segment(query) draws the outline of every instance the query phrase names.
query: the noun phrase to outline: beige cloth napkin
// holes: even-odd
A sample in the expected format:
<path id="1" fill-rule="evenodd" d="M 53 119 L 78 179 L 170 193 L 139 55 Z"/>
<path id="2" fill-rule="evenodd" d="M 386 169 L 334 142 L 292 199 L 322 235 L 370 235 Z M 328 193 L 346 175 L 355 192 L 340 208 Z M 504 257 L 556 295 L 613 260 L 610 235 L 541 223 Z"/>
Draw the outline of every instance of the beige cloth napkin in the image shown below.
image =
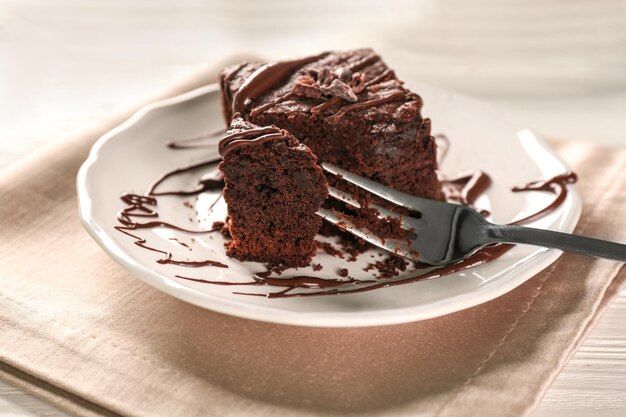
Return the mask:
<path id="1" fill-rule="evenodd" d="M 480 415 L 515 416 L 528 414 L 626 278 L 618 263 L 567 254 L 543 272 L 509 294 L 469 310 L 427 321 L 385 327 L 341 329 L 305 328 L 270 324 L 225 316 L 184 303 L 139 281 L 110 259 L 85 232 L 78 219 L 74 176 L 96 138 L 123 120 L 125 115 L 75 138 L 53 144 L 0 173 L 0 377 L 79 416 L 314 416 L 347 415 L 370 416 L 471 416 Z M 610 151 L 579 143 L 554 144 L 580 175 L 579 188 L 586 204 L 577 232 L 608 239 L 626 240 L 626 149 Z M 213 70 L 168 93 L 178 93 L 214 79 Z"/>

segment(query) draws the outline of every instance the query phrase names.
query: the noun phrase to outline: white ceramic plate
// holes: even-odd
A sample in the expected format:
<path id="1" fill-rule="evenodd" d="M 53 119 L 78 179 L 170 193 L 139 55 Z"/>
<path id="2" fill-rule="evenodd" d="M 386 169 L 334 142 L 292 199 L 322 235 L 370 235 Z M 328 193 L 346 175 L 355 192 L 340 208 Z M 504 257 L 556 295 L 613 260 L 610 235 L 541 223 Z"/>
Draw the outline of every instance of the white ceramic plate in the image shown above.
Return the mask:
<path id="1" fill-rule="evenodd" d="M 211 267 L 193 268 L 156 263 L 163 256 L 138 247 L 133 239 L 114 229 L 118 224 L 115 214 L 125 206 L 118 197 L 125 192 L 144 193 L 151 182 L 165 171 L 217 155 L 216 148 L 173 150 L 163 145 L 169 140 L 194 137 L 223 127 L 217 86 L 211 85 L 143 108 L 126 122 L 98 140 L 78 175 L 78 192 L 81 217 L 87 230 L 113 258 L 141 279 L 169 294 L 207 309 L 251 319 L 295 325 L 339 327 L 383 325 L 428 319 L 468 308 L 498 297 L 523 283 L 556 260 L 562 252 L 523 245 L 516 246 L 494 261 L 445 277 L 355 294 L 274 299 L 234 294 L 233 291 L 268 292 L 264 287 L 228 287 L 181 280 L 176 275 L 223 281 L 251 281 L 252 274 L 265 270 L 261 264 L 236 261 L 225 256 L 222 237 L 217 233 L 206 235 L 191 235 L 163 227 L 136 232 L 152 246 L 171 252 L 175 259 L 193 260 L 212 259 L 228 265 L 228 269 Z M 534 132 L 508 121 L 474 100 L 414 83 L 411 87 L 422 95 L 425 103 L 423 113 L 433 120 L 433 133 L 446 133 L 453 145 L 440 169 L 449 174 L 479 168 L 493 176 L 493 183 L 479 205 L 491 209 L 493 222 L 507 223 L 537 210 L 550 202 L 554 196 L 539 192 L 511 193 L 511 187 L 565 173 L 569 169 Z M 216 196 L 206 193 L 197 198 L 159 197 L 158 210 L 160 220 L 191 228 L 210 228 L 213 220 L 224 220 L 225 207 L 222 200 L 209 217 L 207 208 Z M 567 200 L 556 210 L 531 226 L 569 232 L 573 230 L 581 212 L 581 198 L 570 184 Z M 297 274 L 336 278 L 337 269 L 346 267 L 354 278 L 372 278 L 361 269 L 371 258 L 369 253 L 361 255 L 358 261 L 351 263 L 320 253 L 314 261 L 322 264 L 325 269 L 316 273 L 307 268 L 298 270 Z M 175 176 L 160 189 L 193 189 L 202 171 Z M 294 275 L 288 270 L 283 276 Z"/>

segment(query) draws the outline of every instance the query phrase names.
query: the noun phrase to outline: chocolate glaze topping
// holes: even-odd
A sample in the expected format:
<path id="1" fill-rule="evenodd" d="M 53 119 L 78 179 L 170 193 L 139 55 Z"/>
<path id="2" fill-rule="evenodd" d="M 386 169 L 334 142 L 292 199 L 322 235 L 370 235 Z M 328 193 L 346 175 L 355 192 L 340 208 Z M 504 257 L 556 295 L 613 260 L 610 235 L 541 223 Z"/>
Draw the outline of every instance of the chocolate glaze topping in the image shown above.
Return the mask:
<path id="1" fill-rule="evenodd" d="M 362 109 L 370 107 L 374 107 L 378 105 L 403 99 L 407 99 L 407 93 L 400 91 L 385 96 L 366 101 L 359 102 L 341 107 L 338 111 L 329 117 L 330 120 L 336 120 L 343 115 L 348 112 Z"/>
<path id="2" fill-rule="evenodd" d="M 340 97 L 332 97 L 332 98 L 310 109 L 311 113 L 316 114 L 322 113 L 327 109 L 339 104 L 343 101 Z"/>
<path id="3" fill-rule="evenodd" d="M 252 117 L 256 115 L 257 114 L 261 113 L 277 104 L 290 98 L 293 97 L 293 93 L 289 92 L 280 97 L 277 98 L 264 104 L 254 108 L 251 110 L 250 114 Z"/>
<path id="4" fill-rule="evenodd" d="M 377 62 L 381 60 L 381 57 L 377 54 L 373 53 L 373 54 L 363 58 L 360 60 L 349 65 L 348 68 L 350 71 L 355 72 L 360 70 Z"/>
<path id="5" fill-rule="evenodd" d="M 230 110 L 226 103 L 230 103 L 232 99 L 231 93 L 229 89 L 224 87 L 238 74 L 240 70 L 249 63 L 245 61 L 234 67 L 227 73 L 223 77 L 221 81 L 221 89 L 223 92 L 221 99 L 222 101 L 222 107 L 225 112 Z"/>
<path id="6" fill-rule="evenodd" d="M 379 83 L 391 77 L 394 77 L 395 75 L 394 71 L 388 68 L 380 74 L 365 83 L 365 87 L 368 87 Z"/>
<path id="7" fill-rule="evenodd" d="M 344 64 L 340 61 L 335 63 L 336 67 L 332 74 L 319 72 L 329 70 L 324 63 L 320 63 L 321 70 L 311 64 L 321 61 L 334 54 L 328 51 L 318 55 L 296 60 L 283 61 L 264 64 L 258 67 L 254 64 L 247 70 L 252 72 L 235 91 L 230 89 L 230 83 L 248 64 L 231 68 L 221 78 L 224 116 L 227 122 L 233 120 L 236 111 L 254 117 L 280 103 L 291 99 L 309 109 L 310 114 L 328 117 L 331 123 L 346 113 L 398 101 L 418 101 L 421 108 L 421 100 L 418 95 L 412 94 L 402 86 L 402 82 L 396 79 L 394 71 L 381 65 L 381 57 L 372 52 L 356 61 Z M 281 89 L 279 95 L 265 101 L 264 95 L 274 89 Z M 393 81 L 392 85 L 381 88 L 371 88 L 386 81 Z M 325 111 L 332 108 L 334 113 L 323 115 Z M 295 74 L 299 74 L 299 78 L 288 80 Z"/>
<path id="8" fill-rule="evenodd" d="M 224 109 L 227 113 L 226 116 L 228 120 L 232 119 L 235 113 L 245 111 L 247 106 L 257 97 L 261 95 L 269 89 L 287 78 L 304 65 L 314 62 L 321 59 L 329 54 L 328 51 L 317 55 L 300 59 L 276 62 L 266 64 L 260 67 L 245 81 L 234 95 L 232 99 L 232 109 Z"/>
<path id="9" fill-rule="evenodd" d="M 284 138 L 285 136 L 282 130 L 273 126 L 265 127 L 252 128 L 248 130 L 242 130 L 225 136 L 220 142 L 218 146 L 219 153 L 222 157 L 233 150 L 241 146 L 245 146 L 247 144 L 260 144 L 272 140 Z"/>

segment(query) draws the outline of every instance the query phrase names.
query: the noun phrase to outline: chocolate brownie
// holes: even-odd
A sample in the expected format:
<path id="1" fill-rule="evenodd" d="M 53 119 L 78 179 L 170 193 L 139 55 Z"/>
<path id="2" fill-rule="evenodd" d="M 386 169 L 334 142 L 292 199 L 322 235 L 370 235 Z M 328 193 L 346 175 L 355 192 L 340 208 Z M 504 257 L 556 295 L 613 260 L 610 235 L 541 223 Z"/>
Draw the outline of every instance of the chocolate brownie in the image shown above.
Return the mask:
<path id="1" fill-rule="evenodd" d="M 409 91 L 371 48 L 340 52 L 327 52 L 302 59 L 270 63 L 245 63 L 222 70 L 220 76 L 224 117 L 228 123 L 236 112 L 240 112 L 243 118 L 261 126 L 274 125 L 289 131 L 310 148 L 319 160 L 332 163 L 391 187 L 414 195 L 437 199 L 444 198 L 437 176 L 436 145 L 430 133 L 430 120 L 421 116 L 422 100 L 418 95 Z"/>
<path id="2" fill-rule="evenodd" d="M 327 183 L 315 156 L 310 149 L 285 130 L 272 126 L 260 127 L 235 115 L 225 136 L 220 142 L 219 151 L 223 158 L 219 166 L 225 181 L 224 197 L 228 207 L 227 226 L 232 240 L 227 243 L 227 254 L 242 261 L 255 261 L 291 267 L 307 266 L 317 249 L 314 238 L 323 220 L 315 214 L 327 197 Z"/>

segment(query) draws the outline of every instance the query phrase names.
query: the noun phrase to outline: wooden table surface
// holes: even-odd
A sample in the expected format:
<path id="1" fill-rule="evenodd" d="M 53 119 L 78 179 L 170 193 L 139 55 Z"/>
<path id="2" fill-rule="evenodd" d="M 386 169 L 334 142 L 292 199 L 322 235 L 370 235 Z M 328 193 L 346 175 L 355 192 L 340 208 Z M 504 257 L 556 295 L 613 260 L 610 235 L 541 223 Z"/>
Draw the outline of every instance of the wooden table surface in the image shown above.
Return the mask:
<path id="1" fill-rule="evenodd" d="M 402 77 L 410 77 L 480 98 L 510 117 L 550 137 L 592 141 L 610 146 L 626 146 L 626 0 L 539 0 L 476 0 L 471 3 L 458 0 L 435 2 L 421 1 L 371 2 L 320 0 L 306 4 L 287 0 L 251 1 L 154 0 L 150 1 L 0 0 L 0 168 L 45 142 L 75 133 L 102 119 L 112 110 L 135 103 L 208 64 L 231 54 L 252 52 L 264 56 L 300 55 L 322 49 L 375 46 Z M 626 416 L 626 291 L 613 303 L 544 397 L 533 416 Z M 0 417 L 65 416 L 65 414 L 19 390 L 0 382 Z"/>

